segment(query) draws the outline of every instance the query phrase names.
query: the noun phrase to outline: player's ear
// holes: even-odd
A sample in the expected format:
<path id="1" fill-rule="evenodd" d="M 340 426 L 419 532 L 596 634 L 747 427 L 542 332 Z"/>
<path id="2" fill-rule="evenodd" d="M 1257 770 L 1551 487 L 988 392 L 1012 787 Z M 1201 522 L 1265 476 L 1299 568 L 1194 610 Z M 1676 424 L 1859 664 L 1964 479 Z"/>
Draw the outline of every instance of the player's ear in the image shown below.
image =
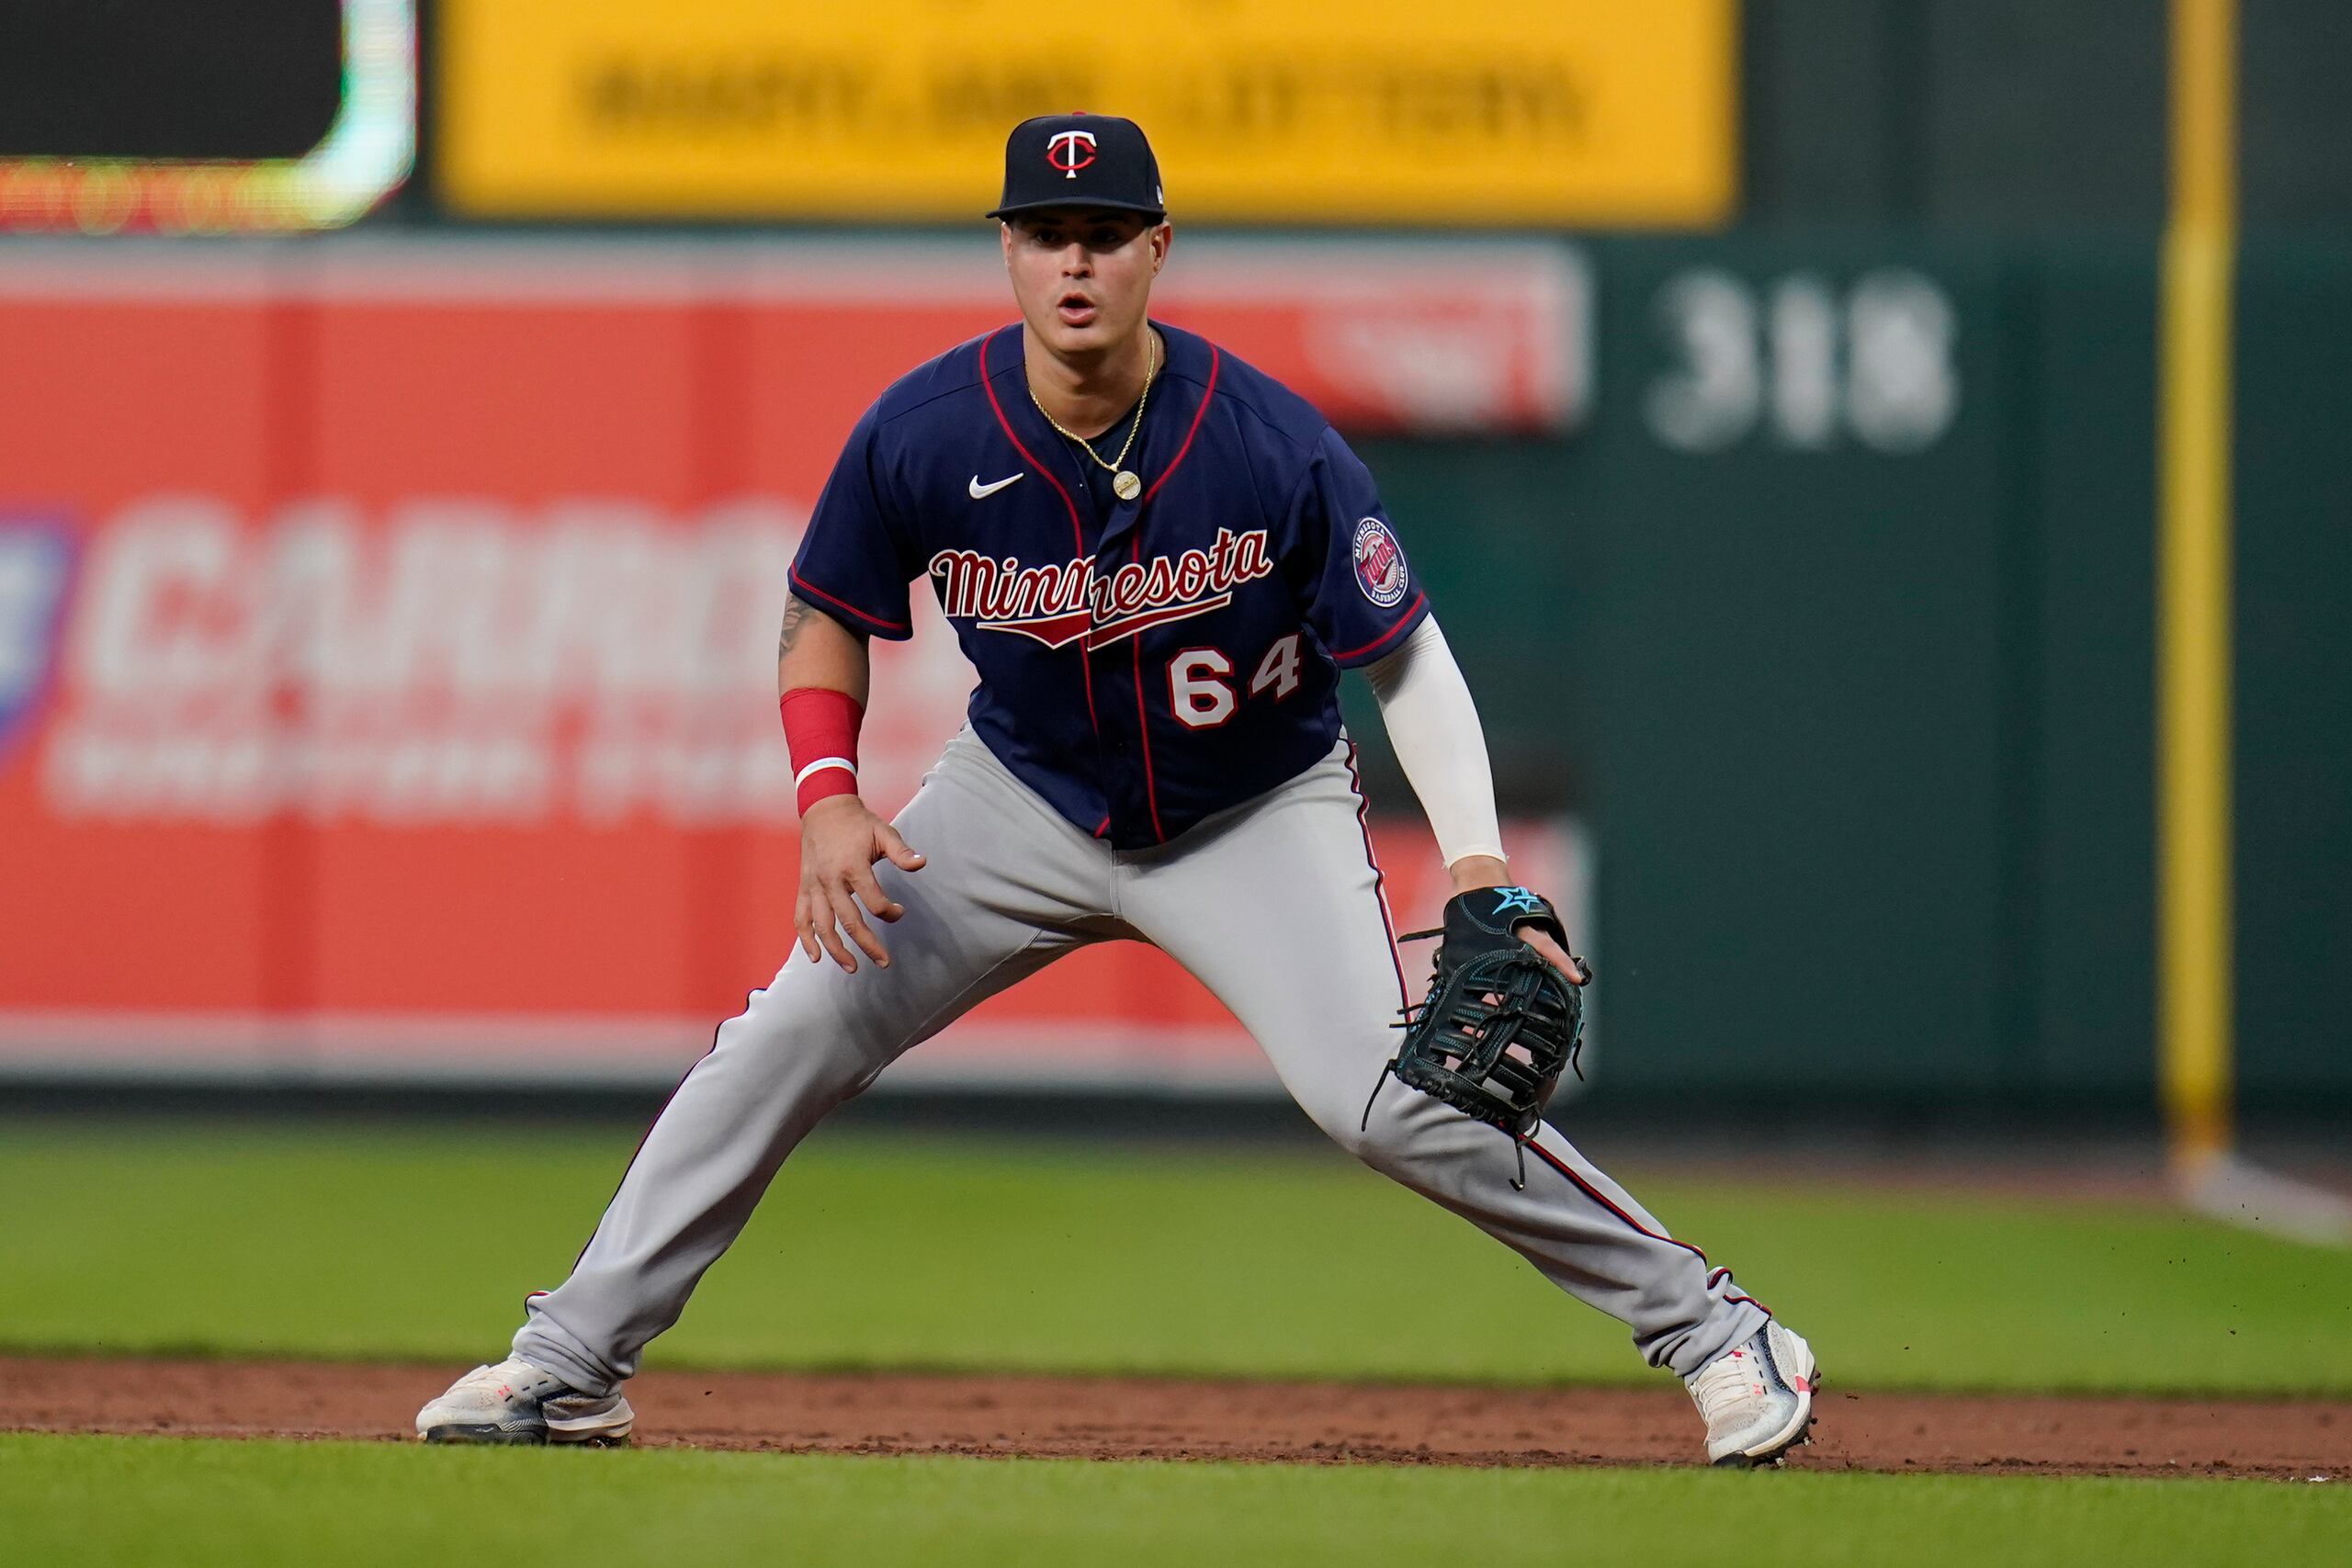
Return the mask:
<path id="1" fill-rule="evenodd" d="M 1001 253 L 1008 268 L 1011 266 L 1011 256 L 1013 241 L 1013 230 L 1009 220 L 999 220 L 1000 231 Z"/>
<path id="2" fill-rule="evenodd" d="M 1164 265 L 1172 243 L 1172 225 L 1163 220 L 1148 231 L 1153 255 L 1153 269 L 1155 276 Z"/>

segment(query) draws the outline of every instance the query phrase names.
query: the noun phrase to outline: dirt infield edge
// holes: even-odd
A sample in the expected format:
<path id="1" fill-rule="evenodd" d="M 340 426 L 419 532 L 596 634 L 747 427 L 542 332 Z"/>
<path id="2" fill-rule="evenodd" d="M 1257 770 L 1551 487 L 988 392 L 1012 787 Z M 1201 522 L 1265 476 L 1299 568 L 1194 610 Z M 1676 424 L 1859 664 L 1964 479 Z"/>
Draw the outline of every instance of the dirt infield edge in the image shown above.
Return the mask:
<path id="1" fill-rule="evenodd" d="M 654 1371 L 629 1383 L 639 1446 L 823 1453 L 1549 1467 L 1703 1463 L 1697 1419 L 1680 1388 L 1589 1390 L 1012 1375 L 828 1374 Z M 1813 1442 L 1792 1455 L 1789 1469 L 1908 1473 L 2247 1477 L 2352 1481 L 2352 1402 L 1843 1392 L 1832 1385 L 1819 1398 Z M 0 1430 L 390 1441 L 413 1436 L 413 1414 L 461 1368 L 281 1361 L 0 1357 Z"/>

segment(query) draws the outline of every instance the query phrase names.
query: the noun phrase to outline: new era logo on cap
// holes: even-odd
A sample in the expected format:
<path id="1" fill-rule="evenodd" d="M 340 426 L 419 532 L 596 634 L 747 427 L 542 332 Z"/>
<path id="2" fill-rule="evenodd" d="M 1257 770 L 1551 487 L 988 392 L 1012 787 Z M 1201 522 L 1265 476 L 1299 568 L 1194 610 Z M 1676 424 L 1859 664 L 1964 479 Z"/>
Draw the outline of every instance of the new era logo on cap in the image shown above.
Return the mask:
<path id="1" fill-rule="evenodd" d="M 988 216 L 1001 219 L 1024 210 L 1052 207 L 1080 206 L 1138 211 L 1158 220 L 1165 211 L 1159 172 L 1147 139 L 1136 122 L 1118 117 L 1075 113 L 1035 118 L 1015 127 L 1007 139 L 1002 197 Z"/>

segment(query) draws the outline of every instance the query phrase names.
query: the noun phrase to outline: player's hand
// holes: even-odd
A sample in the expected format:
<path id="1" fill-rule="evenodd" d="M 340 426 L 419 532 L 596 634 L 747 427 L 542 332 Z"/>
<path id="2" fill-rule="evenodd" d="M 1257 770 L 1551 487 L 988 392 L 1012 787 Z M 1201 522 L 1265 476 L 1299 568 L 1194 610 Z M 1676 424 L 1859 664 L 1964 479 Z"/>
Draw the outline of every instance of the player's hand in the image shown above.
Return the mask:
<path id="1" fill-rule="evenodd" d="M 1529 924 L 1517 928 L 1515 933 L 1573 984 L 1581 987 L 1591 979 L 1590 968 L 1580 959 L 1568 954 L 1545 931 Z M 1511 879 L 1505 863 L 1488 856 L 1465 856 L 1449 868 L 1455 895 L 1476 888 L 1511 886 Z"/>
<path id="2" fill-rule="evenodd" d="M 1581 959 L 1570 955 L 1544 931 L 1529 927 L 1521 927 L 1515 932 L 1521 940 L 1555 967 L 1570 983 L 1581 987 L 1590 979 L 1589 971 Z"/>
<path id="3" fill-rule="evenodd" d="M 885 948 L 865 920 L 866 910 L 887 923 L 899 919 L 905 907 L 886 897 L 871 867 L 886 856 L 903 871 L 920 871 L 925 857 L 909 848 L 897 830 L 854 795 L 843 794 L 819 800 L 803 814 L 800 879 L 795 911 L 795 928 L 800 945 L 813 963 L 828 953 L 845 972 L 855 973 L 858 965 L 849 947 L 852 942 L 882 968 L 890 963 Z"/>

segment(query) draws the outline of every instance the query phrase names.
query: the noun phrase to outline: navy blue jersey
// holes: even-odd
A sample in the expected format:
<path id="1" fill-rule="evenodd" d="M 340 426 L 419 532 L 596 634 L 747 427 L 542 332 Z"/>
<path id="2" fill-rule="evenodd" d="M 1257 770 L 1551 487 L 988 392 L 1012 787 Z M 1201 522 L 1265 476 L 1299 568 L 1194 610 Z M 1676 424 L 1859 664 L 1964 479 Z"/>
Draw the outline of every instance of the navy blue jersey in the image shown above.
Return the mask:
<path id="1" fill-rule="evenodd" d="M 794 593 L 857 632 L 892 639 L 910 636 L 910 582 L 926 576 L 980 680 L 968 704 L 973 728 L 1009 769 L 1081 829 L 1125 851 L 1164 843 L 1211 814 L 1258 796 L 1320 760 L 1338 738 L 1338 672 L 1392 652 L 1430 611 L 1365 468 L 1308 402 L 1199 336 L 1161 325 L 1167 356 L 1127 462 L 1144 487 L 1129 503 L 1087 483 L 1078 455 L 1036 410 L 1026 389 L 1020 328 L 1012 325 L 954 349 L 894 383 L 858 421 L 818 502 L 790 574 Z M 1108 456 L 1125 429 L 1095 445 Z"/>

